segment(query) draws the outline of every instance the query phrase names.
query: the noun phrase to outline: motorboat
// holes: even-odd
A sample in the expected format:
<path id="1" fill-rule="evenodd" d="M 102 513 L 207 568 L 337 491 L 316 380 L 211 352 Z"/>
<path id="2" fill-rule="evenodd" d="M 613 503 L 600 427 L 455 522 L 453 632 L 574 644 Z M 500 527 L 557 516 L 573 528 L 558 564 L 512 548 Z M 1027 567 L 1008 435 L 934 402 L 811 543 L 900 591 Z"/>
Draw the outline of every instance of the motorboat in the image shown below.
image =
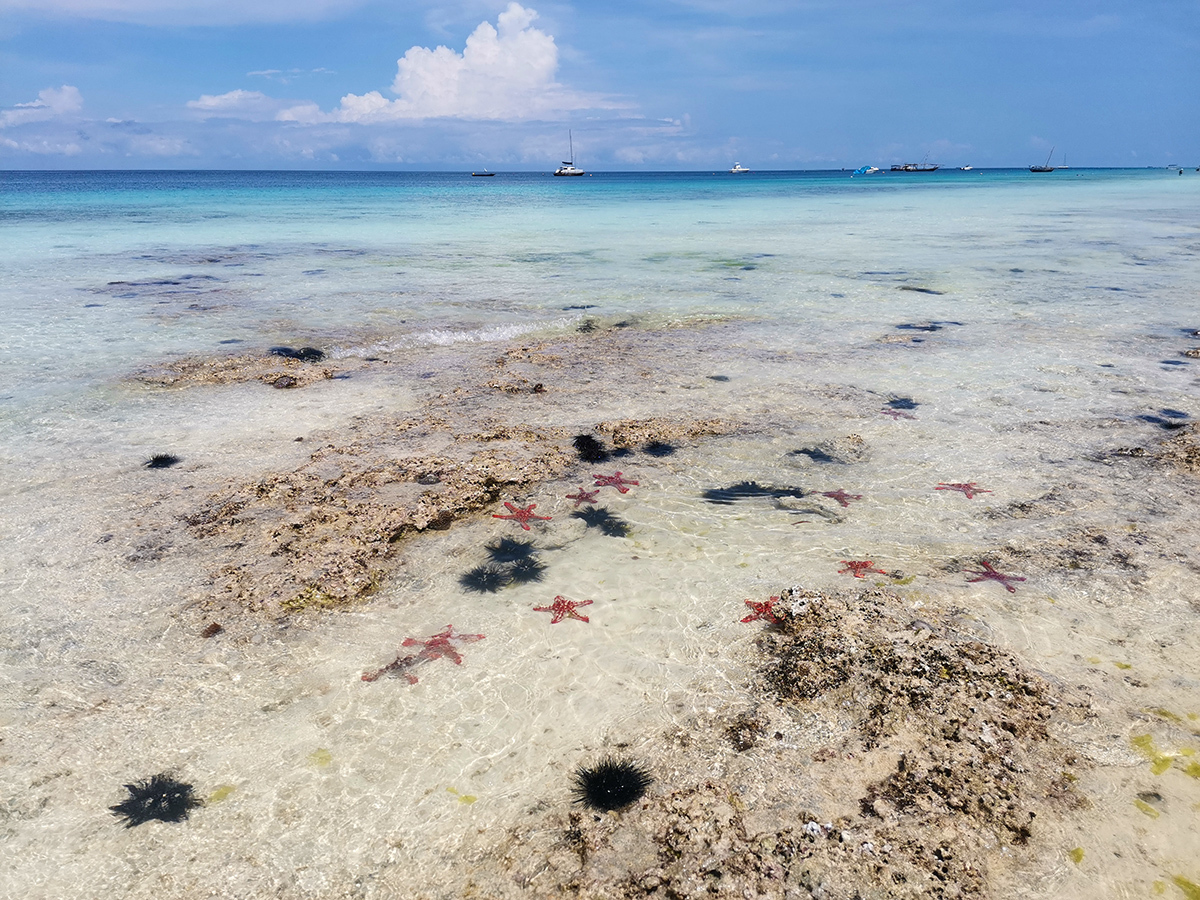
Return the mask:
<path id="1" fill-rule="evenodd" d="M 728 171 L 732 174 L 739 174 L 748 173 L 751 171 L 749 168 L 742 166 L 740 162 L 735 162 L 734 166 Z"/>
<path id="2" fill-rule="evenodd" d="M 864 165 L 855 170 L 851 175 L 868 175 L 880 173 L 882 170 L 877 167 L 866 165 Z"/>
<path id="3" fill-rule="evenodd" d="M 896 172 L 916 172 L 925 173 L 937 171 L 940 167 L 938 164 L 929 164 L 924 162 L 919 164 L 913 163 L 909 163 L 891 166 L 891 171 Z"/>
<path id="4" fill-rule="evenodd" d="M 584 170 L 578 168 L 574 165 L 573 142 L 571 133 L 569 130 L 569 146 L 571 159 L 563 162 L 552 174 L 556 176 L 581 176 L 585 174 Z"/>
<path id="5" fill-rule="evenodd" d="M 975 167 L 969 165 L 959 167 L 959 171 L 972 171 Z"/>

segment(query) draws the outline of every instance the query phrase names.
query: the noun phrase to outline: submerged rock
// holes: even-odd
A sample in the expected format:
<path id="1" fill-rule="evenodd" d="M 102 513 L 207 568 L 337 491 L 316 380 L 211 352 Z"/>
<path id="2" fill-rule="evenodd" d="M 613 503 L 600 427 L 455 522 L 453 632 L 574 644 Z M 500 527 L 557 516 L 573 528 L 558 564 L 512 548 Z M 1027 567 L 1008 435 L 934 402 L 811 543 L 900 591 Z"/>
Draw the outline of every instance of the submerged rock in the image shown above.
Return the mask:
<path id="1" fill-rule="evenodd" d="M 1046 848 L 1028 845 L 1057 839 L 1054 819 L 1088 802 L 1075 791 L 1075 774 L 1084 764 L 1051 735 L 1050 725 L 1082 721 L 1088 713 L 1086 703 L 1063 696 L 1005 651 L 957 633 L 952 620 L 914 625 L 909 605 L 898 595 L 879 590 L 835 595 L 791 589 L 780 591 L 781 623 L 759 634 L 757 673 L 730 710 L 712 709 L 639 744 L 639 754 L 665 773 L 656 789 L 618 815 L 580 815 L 562 803 L 510 831 L 504 846 L 504 880 L 518 883 L 527 896 L 571 896 L 583 898 L 700 897 L 949 898 L 996 896 L 992 876 L 1045 858 Z"/>

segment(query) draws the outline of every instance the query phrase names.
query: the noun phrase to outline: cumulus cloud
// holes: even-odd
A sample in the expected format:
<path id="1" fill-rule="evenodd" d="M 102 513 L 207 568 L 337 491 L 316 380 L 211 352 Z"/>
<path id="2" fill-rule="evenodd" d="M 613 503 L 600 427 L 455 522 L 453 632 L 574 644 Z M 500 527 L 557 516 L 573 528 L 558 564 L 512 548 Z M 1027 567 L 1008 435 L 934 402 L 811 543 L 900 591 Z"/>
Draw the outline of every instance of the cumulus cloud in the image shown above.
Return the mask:
<path id="1" fill-rule="evenodd" d="M 398 61 L 397 74 L 390 90 L 399 97 L 390 101 L 378 91 L 344 96 L 337 108 L 327 113 L 311 102 L 280 111 L 278 119 L 310 124 L 319 122 L 374 123 L 411 119 L 448 118 L 507 121 L 538 118 L 579 109 L 618 107 L 601 96 L 573 91 L 554 81 L 558 67 L 558 49 L 553 36 L 531 26 L 538 13 L 512 1 L 495 23 L 483 22 L 468 36 L 462 54 L 442 45 L 434 49 L 414 45 Z"/>
<path id="2" fill-rule="evenodd" d="M 48 88 L 39 92 L 38 99 L 30 102 L 17 104 L 12 108 L 0 112 L 0 127 L 43 121 L 78 112 L 82 109 L 83 103 L 82 97 L 76 86 L 64 85 L 60 88 Z"/>

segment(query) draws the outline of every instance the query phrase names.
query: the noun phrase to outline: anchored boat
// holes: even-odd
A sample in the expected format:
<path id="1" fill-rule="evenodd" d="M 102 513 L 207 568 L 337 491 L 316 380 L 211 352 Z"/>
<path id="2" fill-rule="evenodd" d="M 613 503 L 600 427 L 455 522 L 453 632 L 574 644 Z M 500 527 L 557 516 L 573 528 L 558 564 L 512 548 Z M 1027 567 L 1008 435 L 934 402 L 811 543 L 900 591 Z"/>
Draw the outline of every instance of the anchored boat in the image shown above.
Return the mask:
<path id="1" fill-rule="evenodd" d="M 578 168 L 574 165 L 573 140 L 569 130 L 569 146 L 571 159 L 563 162 L 553 173 L 556 176 L 581 176 L 585 174 L 584 170 Z"/>

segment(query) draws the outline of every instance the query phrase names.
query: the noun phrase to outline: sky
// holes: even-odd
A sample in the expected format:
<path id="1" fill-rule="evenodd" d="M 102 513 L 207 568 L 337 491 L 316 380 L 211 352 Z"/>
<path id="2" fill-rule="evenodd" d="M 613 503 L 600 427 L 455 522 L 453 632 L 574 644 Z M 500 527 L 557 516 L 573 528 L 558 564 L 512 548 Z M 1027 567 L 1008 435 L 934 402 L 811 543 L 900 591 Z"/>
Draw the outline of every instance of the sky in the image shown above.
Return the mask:
<path id="1" fill-rule="evenodd" d="M 822 169 L 915 162 L 992 167 L 1064 162 L 1071 166 L 1200 166 L 1200 0 L 625 0 L 588 3 L 540 0 L 0 0 L 0 169 L 172 168 L 199 169 L 548 170 L 567 158 L 570 135 L 577 164 L 589 170 L 711 170 L 739 162 L 752 169 Z"/>

